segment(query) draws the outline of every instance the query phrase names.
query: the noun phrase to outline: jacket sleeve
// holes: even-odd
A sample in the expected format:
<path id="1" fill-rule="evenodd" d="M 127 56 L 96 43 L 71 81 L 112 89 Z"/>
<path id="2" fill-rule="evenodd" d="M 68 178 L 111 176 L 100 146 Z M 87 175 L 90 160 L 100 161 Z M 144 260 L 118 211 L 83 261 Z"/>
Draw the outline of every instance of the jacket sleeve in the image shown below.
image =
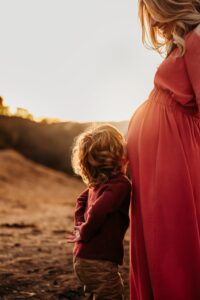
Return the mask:
<path id="1" fill-rule="evenodd" d="M 89 241 L 96 233 L 101 227 L 108 215 L 113 212 L 119 209 L 126 197 L 130 197 L 131 190 L 131 186 L 130 182 L 126 181 L 128 182 L 122 182 L 117 184 L 112 184 L 105 186 L 105 188 L 101 194 L 96 200 L 90 208 L 89 208 L 86 221 L 81 225 L 80 230 L 81 240 L 84 241 Z"/>
<path id="2" fill-rule="evenodd" d="M 75 225 L 79 225 L 85 221 L 84 215 L 87 203 L 88 197 L 89 189 L 86 189 L 79 195 L 76 201 L 75 215 L 74 220 Z"/>
<path id="3" fill-rule="evenodd" d="M 189 35 L 185 40 L 186 50 L 184 55 L 186 67 L 188 74 L 193 90 L 196 101 L 197 103 L 199 113 L 200 111 L 200 25 L 198 25 Z"/>

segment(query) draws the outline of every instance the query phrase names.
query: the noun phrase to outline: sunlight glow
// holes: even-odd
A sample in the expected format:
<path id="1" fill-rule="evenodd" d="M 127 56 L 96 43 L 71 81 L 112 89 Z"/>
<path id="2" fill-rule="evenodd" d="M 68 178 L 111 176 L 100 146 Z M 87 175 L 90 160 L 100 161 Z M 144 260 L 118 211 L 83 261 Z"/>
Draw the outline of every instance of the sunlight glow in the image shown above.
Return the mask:
<path id="1" fill-rule="evenodd" d="M 111 120 L 115 121 L 129 119 L 134 111 L 147 97 L 153 85 L 153 77 L 156 69 L 161 60 L 158 54 L 144 48 L 141 42 L 141 35 L 137 11 L 137 2 L 128 0 L 110 1 L 105 0 L 99 1 L 88 0 L 84 1 L 54 0 L 50 2 L 46 0 L 14 1 L 9 0 L 1 2 L 0 7 L 3 13 L 0 20 L 1 50 L 0 62 L 1 68 L 0 76 L 1 88 L 0 92 L 6 103 L 12 111 L 21 106 L 26 109 L 37 118 L 42 117 L 58 118 L 64 120 L 90 121 L 101 120 Z M 12 3 L 12 10 L 9 8 Z"/>

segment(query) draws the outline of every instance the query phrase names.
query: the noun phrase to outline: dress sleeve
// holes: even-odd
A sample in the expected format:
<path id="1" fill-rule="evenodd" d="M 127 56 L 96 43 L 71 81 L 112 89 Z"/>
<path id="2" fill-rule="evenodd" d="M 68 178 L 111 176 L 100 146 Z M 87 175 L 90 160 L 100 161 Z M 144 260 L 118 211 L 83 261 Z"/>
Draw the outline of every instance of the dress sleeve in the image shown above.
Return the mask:
<path id="1" fill-rule="evenodd" d="M 89 241 L 96 233 L 101 227 L 108 215 L 119 209 L 126 197 L 130 196 L 131 190 L 131 184 L 128 182 L 122 182 L 119 184 L 114 184 L 108 185 L 102 193 L 96 200 L 90 208 L 89 208 L 86 221 L 82 224 L 80 228 L 80 232 L 81 240 L 85 241 Z"/>
<path id="2" fill-rule="evenodd" d="M 186 50 L 184 55 L 186 67 L 188 74 L 193 90 L 194 94 L 197 103 L 198 109 L 199 114 L 200 112 L 200 28 L 199 26 L 193 30 L 186 38 L 185 42 L 186 46 Z"/>
<path id="3" fill-rule="evenodd" d="M 75 216 L 74 221 L 75 225 L 81 225 L 81 223 L 85 222 L 85 220 L 84 215 L 87 203 L 88 197 L 89 189 L 86 189 L 79 195 L 76 201 Z"/>

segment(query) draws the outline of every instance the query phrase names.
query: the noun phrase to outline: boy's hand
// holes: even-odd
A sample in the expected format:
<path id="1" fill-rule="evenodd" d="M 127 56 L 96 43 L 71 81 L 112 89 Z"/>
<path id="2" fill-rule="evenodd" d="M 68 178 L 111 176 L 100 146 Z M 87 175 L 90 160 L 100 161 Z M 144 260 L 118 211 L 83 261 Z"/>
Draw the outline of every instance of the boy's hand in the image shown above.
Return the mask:
<path id="1" fill-rule="evenodd" d="M 79 226 L 74 226 L 74 231 L 71 236 L 68 236 L 67 238 L 67 242 L 69 243 L 73 243 L 81 240 L 80 234 L 80 230 Z"/>

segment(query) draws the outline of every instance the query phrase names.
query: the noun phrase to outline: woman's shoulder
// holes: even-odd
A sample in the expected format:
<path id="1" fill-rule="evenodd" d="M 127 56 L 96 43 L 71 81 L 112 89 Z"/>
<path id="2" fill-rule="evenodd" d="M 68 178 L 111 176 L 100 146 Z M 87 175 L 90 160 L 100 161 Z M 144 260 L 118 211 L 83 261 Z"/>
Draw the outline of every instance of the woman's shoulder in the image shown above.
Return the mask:
<path id="1" fill-rule="evenodd" d="M 190 57 L 194 55 L 200 55 L 200 24 L 199 24 L 192 30 L 186 34 L 185 39 L 185 56 L 188 57 L 186 56 Z"/>
<path id="2" fill-rule="evenodd" d="M 197 25 L 193 31 L 196 33 L 194 34 L 198 34 L 196 35 L 200 37 L 200 24 L 198 25 Z"/>
<path id="3" fill-rule="evenodd" d="M 200 24 L 198 25 L 193 29 L 186 34 L 185 37 L 185 41 L 186 45 L 191 42 L 195 43 L 193 42 L 197 41 L 199 44 L 200 42 Z"/>

